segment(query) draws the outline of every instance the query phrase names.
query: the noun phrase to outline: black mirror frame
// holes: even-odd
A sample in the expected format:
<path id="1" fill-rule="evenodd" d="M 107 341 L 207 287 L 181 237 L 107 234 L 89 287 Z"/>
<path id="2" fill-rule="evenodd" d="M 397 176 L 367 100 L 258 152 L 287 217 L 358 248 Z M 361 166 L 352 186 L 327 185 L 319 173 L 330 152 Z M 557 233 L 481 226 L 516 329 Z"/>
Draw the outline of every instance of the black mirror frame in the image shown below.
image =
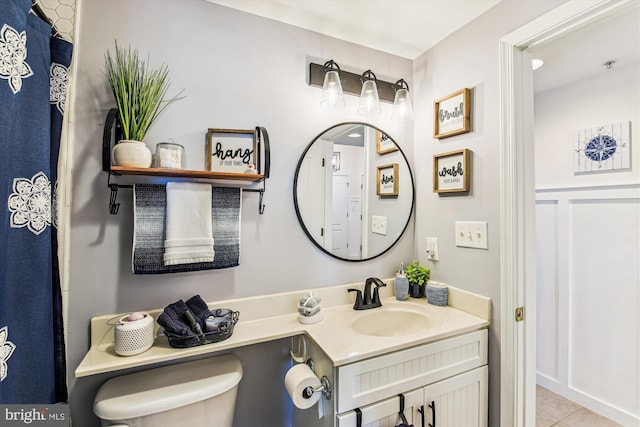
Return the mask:
<path id="1" fill-rule="evenodd" d="M 330 127 L 317 134 L 305 148 L 299 159 L 294 175 L 293 190 L 293 198 L 295 210 L 298 221 L 309 240 L 324 253 L 336 259 L 349 262 L 362 262 L 372 260 L 383 255 L 396 245 L 403 236 L 411 220 L 415 204 L 415 184 L 413 174 L 408 160 L 402 148 L 396 143 L 395 139 L 391 138 L 407 164 L 412 190 L 411 205 L 406 222 L 401 232 L 395 240 L 383 251 L 371 257 L 360 259 L 348 259 L 337 256 L 326 249 L 315 240 L 310 233 L 305 225 L 301 215 L 297 196 L 298 178 L 300 169 L 303 161 L 307 153 L 313 144 L 326 132 L 339 126 L 348 125 L 359 125 L 368 126 L 388 136 L 390 134 L 375 126 L 365 122 L 341 122 Z"/>

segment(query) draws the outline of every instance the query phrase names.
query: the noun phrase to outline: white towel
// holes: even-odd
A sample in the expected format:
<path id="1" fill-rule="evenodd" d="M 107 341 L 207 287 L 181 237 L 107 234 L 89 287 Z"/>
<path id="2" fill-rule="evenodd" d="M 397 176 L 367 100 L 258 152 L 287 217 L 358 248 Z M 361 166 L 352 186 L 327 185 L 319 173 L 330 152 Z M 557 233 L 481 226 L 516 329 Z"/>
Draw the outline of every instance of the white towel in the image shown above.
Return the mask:
<path id="1" fill-rule="evenodd" d="M 166 230 L 164 246 L 164 265 L 170 265 L 208 262 L 212 262 L 214 258 L 211 210 L 212 200 L 211 184 L 206 184 L 187 182 L 169 182 L 166 186 Z"/>

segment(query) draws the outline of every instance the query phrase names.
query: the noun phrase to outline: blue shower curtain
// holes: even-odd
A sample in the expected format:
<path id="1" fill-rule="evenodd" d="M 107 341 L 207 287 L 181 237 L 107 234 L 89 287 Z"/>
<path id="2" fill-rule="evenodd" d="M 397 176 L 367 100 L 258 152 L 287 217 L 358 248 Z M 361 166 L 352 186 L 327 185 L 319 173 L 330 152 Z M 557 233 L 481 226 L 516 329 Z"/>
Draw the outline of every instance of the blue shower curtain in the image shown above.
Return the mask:
<path id="1" fill-rule="evenodd" d="M 0 154 L 0 320 L 0 404 L 54 403 L 67 401 L 66 374 L 61 295 L 57 257 L 57 233 L 56 197 L 58 157 L 72 45 L 64 40 L 51 36 L 51 26 L 29 12 L 32 0 L 4 0 L 0 12 Z"/>

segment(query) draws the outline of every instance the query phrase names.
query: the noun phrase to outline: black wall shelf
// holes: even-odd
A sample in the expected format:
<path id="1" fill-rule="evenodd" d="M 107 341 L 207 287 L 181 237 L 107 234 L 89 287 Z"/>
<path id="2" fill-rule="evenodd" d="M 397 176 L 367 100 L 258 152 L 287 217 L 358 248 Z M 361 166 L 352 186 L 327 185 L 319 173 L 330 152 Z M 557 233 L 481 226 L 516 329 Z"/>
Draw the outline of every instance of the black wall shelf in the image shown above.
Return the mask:
<path id="1" fill-rule="evenodd" d="M 270 146 L 268 134 L 264 127 L 256 127 L 257 137 L 257 149 L 264 151 L 264 172 L 261 168 L 261 165 L 257 165 L 258 173 L 254 174 L 219 172 L 200 170 L 170 169 L 164 168 L 136 168 L 111 165 L 111 157 L 112 147 L 121 137 L 121 132 L 117 109 L 113 108 L 108 112 L 103 133 L 102 162 L 103 171 L 108 172 L 108 179 L 107 186 L 111 189 L 109 212 L 114 215 L 118 213 L 120 203 L 117 203 L 117 194 L 119 189 L 123 188 L 132 189 L 133 185 L 121 184 L 112 181 L 112 177 L 119 176 L 142 176 L 168 178 L 203 179 L 223 181 L 243 181 L 249 183 L 262 183 L 261 188 L 243 188 L 242 192 L 259 192 L 259 213 L 263 215 L 265 208 L 263 199 L 266 188 L 266 181 L 269 177 L 270 167 Z"/>

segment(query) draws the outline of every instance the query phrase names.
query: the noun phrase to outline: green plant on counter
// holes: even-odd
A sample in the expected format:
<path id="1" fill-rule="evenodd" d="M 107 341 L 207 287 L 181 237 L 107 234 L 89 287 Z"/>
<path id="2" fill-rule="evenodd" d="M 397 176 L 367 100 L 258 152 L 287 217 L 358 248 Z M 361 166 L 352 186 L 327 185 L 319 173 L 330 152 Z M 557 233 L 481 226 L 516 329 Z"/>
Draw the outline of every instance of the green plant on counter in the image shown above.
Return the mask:
<path id="1" fill-rule="evenodd" d="M 421 265 L 419 261 L 415 261 L 407 266 L 406 271 L 406 276 L 410 284 L 415 284 L 421 286 L 425 284 L 429 280 L 430 276 L 430 269 L 426 268 Z"/>
<path id="2" fill-rule="evenodd" d="M 172 103 L 183 98 L 179 96 L 182 92 L 171 98 L 167 98 L 166 94 L 170 84 L 168 67 L 163 63 L 159 69 L 151 69 L 145 60 L 140 59 L 137 50 L 121 48 L 116 41 L 114 58 L 108 50 L 105 56 L 105 62 L 108 79 L 116 101 L 122 126 L 123 139 L 142 141 L 148 130 L 153 124 L 161 113 Z"/>

